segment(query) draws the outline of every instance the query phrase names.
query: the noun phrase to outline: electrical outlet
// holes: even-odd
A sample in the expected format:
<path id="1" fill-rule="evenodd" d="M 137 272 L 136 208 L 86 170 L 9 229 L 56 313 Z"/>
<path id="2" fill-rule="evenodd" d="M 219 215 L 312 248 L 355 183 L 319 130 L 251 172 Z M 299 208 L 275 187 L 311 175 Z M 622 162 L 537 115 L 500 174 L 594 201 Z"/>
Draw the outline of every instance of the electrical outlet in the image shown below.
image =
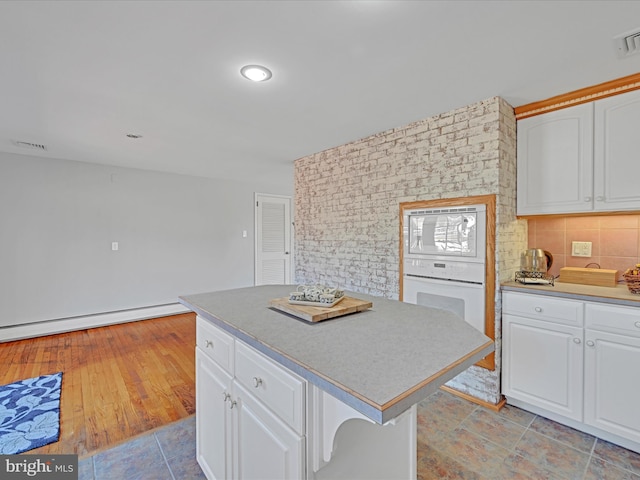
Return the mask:
<path id="1" fill-rule="evenodd" d="M 579 257 L 591 257 L 592 249 L 592 242 L 582 242 L 572 241 L 572 256 Z"/>
<path id="2" fill-rule="evenodd" d="M 111 245 L 111 250 L 114 251 L 118 251 L 119 249 L 119 243 L 117 242 L 112 242 Z"/>

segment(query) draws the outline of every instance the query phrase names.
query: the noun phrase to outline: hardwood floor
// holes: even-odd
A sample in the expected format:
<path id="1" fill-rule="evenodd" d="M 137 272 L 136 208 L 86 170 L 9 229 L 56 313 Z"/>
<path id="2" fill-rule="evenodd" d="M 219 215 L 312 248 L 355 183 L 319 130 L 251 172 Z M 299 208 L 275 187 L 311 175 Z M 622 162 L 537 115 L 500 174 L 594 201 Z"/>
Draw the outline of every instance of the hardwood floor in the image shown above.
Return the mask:
<path id="1" fill-rule="evenodd" d="M 172 316 L 5 343 L 0 343 L 0 385 L 42 375 L 63 371 L 61 402 L 61 432 L 59 441 L 28 453 L 75 453 L 82 457 L 158 427 L 195 414 L 195 369 L 194 358 L 195 336 L 195 314 L 189 313 Z"/>

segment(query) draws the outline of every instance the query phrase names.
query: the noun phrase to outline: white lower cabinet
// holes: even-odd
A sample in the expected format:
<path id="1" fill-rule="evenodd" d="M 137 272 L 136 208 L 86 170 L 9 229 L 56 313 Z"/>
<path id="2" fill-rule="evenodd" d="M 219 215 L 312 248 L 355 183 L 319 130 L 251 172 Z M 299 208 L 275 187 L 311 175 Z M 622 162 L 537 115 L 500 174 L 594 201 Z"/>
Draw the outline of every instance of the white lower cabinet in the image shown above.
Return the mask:
<path id="1" fill-rule="evenodd" d="M 640 398 L 640 315 L 634 309 L 612 306 L 586 304 L 585 356 L 585 384 L 584 419 L 585 423 L 640 443 L 640 410 L 637 405 Z M 603 329 L 602 324 L 606 324 L 607 331 L 596 330 L 592 328 Z"/>
<path id="2" fill-rule="evenodd" d="M 640 308 L 563 299 L 507 291 L 503 293 L 503 393 L 509 403 L 526 409 L 618 444 L 640 453 L 640 410 L 637 406 L 640 395 Z"/>
<path id="3" fill-rule="evenodd" d="M 237 410 L 234 418 L 235 426 L 234 430 L 237 435 L 234 451 L 235 455 L 234 464 L 237 469 L 234 478 L 243 479 L 269 479 L 298 480 L 304 478 L 304 459 L 305 439 L 290 429 L 255 398 L 241 387 L 236 385 L 234 398 L 237 399 Z"/>
<path id="4" fill-rule="evenodd" d="M 231 376 L 218 367 L 213 360 L 199 348 L 196 348 L 196 410 L 198 414 L 196 430 L 196 454 L 197 460 L 208 480 L 222 480 L 231 478 L 232 454 L 231 443 L 233 438 L 232 433 L 231 411 L 225 407 L 224 400 L 231 391 L 232 380 Z"/>
<path id="5" fill-rule="evenodd" d="M 304 421 L 300 420 L 304 402 L 305 381 L 273 364 L 270 360 L 203 320 L 197 319 L 196 373 L 196 454 L 198 462 L 208 480 L 246 479 L 265 480 L 297 480 L 305 478 L 305 448 Z M 277 400 L 282 397 L 289 399 L 284 408 L 279 401 L 277 409 L 283 412 L 285 419 L 295 419 L 295 425 L 288 424 L 273 411 L 269 404 L 272 398 Z M 240 365 L 242 373 L 248 375 L 248 380 L 243 383 L 234 370 Z M 215 349 L 219 346 L 225 351 L 223 356 Z"/>
<path id="6" fill-rule="evenodd" d="M 582 419 L 582 396 L 583 386 L 582 367 L 583 363 L 582 328 L 542 321 L 513 315 L 505 314 L 503 318 L 503 371 L 504 393 L 507 397 L 516 398 L 576 420 Z"/>
<path id="7" fill-rule="evenodd" d="M 347 404 L 307 381 L 205 319 L 196 317 L 196 459 L 208 480 L 328 480 L 362 478 L 369 480 L 416 479 L 417 409 L 415 405 L 383 425 L 377 424 Z"/>

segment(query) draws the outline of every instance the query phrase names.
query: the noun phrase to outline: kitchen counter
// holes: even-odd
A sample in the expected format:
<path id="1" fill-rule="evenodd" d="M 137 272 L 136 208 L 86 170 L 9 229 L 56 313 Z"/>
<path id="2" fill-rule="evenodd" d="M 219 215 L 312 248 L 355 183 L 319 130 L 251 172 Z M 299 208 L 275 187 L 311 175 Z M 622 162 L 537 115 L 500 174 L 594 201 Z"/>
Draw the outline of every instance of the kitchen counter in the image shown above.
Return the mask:
<path id="1" fill-rule="evenodd" d="M 640 383 L 636 378 L 630 379 L 629 372 L 640 363 L 640 296 L 630 293 L 626 284 L 607 287 L 558 282 L 554 286 L 524 285 L 514 281 L 502 284 L 502 392 L 509 404 L 550 419 L 577 430 L 636 452 L 640 452 L 640 417 L 637 413 L 637 399 L 640 395 Z"/>
<path id="2" fill-rule="evenodd" d="M 640 307 L 640 295 L 630 293 L 626 284 L 619 284 L 614 287 L 606 287 L 567 283 L 556 281 L 555 286 L 545 285 L 524 284 L 514 281 L 511 281 L 501 284 L 502 290 L 560 297 L 565 298 L 595 302 L 601 302 L 629 306 Z"/>
<path id="3" fill-rule="evenodd" d="M 492 340 L 449 312 L 358 293 L 344 292 L 348 296 L 371 301 L 374 307 L 366 311 L 315 323 L 307 322 L 268 307 L 269 300 L 288 296 L 296 287 L 285 285 L 269 285 L 179 297 L 180 302 L 198 314 L 353 408 L 378 424 L 384 424 L 428 396 L 440 386 L 494 350 L 494 344 Z"/>

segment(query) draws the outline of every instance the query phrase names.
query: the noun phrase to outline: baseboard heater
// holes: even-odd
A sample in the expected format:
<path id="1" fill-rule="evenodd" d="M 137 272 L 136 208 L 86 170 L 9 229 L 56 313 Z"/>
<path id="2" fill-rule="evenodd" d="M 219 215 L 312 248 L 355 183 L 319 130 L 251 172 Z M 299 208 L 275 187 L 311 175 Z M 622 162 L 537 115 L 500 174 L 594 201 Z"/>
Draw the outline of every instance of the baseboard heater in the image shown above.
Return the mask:
<path id="1" fill-rule="evenodd" d="M 0 328 L 0 343 L 4 342 L 85 329 L 114 324 L 160 317 L 190 312 L 191 311 L 179 303 L 163 305 L 96 314 L 16 325 Z"/>

